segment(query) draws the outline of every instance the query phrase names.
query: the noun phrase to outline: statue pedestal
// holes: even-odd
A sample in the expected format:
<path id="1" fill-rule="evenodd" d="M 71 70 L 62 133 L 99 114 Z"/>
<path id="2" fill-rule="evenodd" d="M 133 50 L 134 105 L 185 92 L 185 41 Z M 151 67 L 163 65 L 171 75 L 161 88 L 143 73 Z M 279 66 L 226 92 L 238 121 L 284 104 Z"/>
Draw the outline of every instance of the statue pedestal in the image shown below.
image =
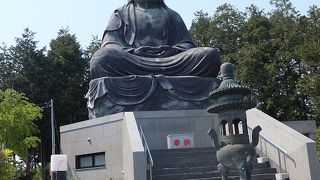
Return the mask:
<path id="1" fill-rule="evenodd" d="M 221 81 L 216 78 L 205 78 L 193 76 L 173 76 L 152 75 L 148 76 L 136 76 L 114 77 L 106 77 L 93 80 L 90 83 L 89 91 L 86 97 L 88 99 L 89 119 L 101 117 L 119 112 L 138 111 L 182 110 L 206 109 L 209 105 L 214 103 L 209 98 L 209 93 L 218 87 Z"/>

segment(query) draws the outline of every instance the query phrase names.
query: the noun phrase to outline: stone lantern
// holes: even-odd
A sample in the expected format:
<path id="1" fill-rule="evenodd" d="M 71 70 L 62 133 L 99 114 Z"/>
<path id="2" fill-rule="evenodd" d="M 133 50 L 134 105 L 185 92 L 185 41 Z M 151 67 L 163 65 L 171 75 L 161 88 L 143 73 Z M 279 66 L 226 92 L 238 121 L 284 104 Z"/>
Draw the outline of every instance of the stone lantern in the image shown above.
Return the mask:
<path id="1" fill-rule="evenodd" d="M 211 128 L 208 133 L 213 140 L 216 148 L 218 148 L 217 154 L 217 158 L 220 163 L 218 168 L 223 180 L 227 180 L 229 170 L 238 170 L 241 180 L 251 180 L 251 175 L 253 160 L 256 156 L 255 146 L 257 146 L 259 139 L 259 133 L 261 130 L 260 126 L 255 127 L 252 133 L 252 143 L 249 142 L 249 138 L 247 125 L 246 110 L 253 108 L 256 104 L 252 100 L 244 98 L 252 92 L 249 88 L 239 85 L 233 78 L 233 65 L 230 63 L 226 63 L 221 66 L 221 74 L 223 78 L 222 82 L 218 88 L 210 93 L 210 97 L 214 99 L 216 103 L 208 108 L 208 113 L 217 113 L 220 126 L 220 144 L 216 132 Z"/>

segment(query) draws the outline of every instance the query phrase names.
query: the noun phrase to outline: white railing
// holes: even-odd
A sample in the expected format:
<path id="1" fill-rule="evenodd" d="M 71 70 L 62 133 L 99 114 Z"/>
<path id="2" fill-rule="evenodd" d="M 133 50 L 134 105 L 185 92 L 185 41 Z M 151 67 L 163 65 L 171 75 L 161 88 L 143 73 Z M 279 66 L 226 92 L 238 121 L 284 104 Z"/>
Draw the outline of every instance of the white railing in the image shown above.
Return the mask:
<path id="1" fill-rule="evenodd" d="M 152 180 L 152 169 L 154 164 L 152 156 L 148 145 L 144 134 L 143 130 L 141 126 L 139 126 L 139 130 L 141 138 L 143 142 L 144 151 L 147 158 L 147 170 L 149 170 L 149 174 L 150 180 Z"/>
<path id="2" fill-rule="evenodd" d="M 277 151 L 278 157 L 278 161 L 280 173 L 287 173 L 286 159 L 289 159 L 295 164 L 294 158 L 293 160 L 288 154 L 287 151 L 282 148 L 274 142 L 262 134 L 259 134 L 259 141 L 260 149 L 258 148 L 262 155 L 268 156 L 267 152 L 262 150 L 265 149 L 266 151 L 266 144 L 270 145 Z M 283 155 L 283 157 L 284 167 L 282 167 L 281 155 Z M 252 130 L 254 130 L 250 127 L 248 127 L 248 131 L 252 134 Z M 263 141 L 265 145 L 265 148 L 263 148 Z"/>

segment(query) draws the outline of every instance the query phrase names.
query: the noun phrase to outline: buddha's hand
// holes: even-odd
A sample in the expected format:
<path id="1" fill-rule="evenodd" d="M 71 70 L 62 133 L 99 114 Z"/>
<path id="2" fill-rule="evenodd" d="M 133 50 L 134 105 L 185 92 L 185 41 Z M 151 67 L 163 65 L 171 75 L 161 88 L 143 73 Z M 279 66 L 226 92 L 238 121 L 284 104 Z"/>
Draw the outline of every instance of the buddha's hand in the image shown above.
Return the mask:
<path id="1" fill-rule="evenodd" d="M 140 46 L 142 47 L 134 48 L 125 49 L 127 52 L 135 55 L 147 57 L 157 57 L 163 52 L 163 48 L 158 47 L 144 46 Z"/>
<path id="2" fill-rule="evenodd" d="M 154 47 L 150 46 L 143 46 L 136 48 L 132 48 L 125 50 L 128 52 L 132 54 L 139 55 L 137 56 L 152 57 L 168 57 L 168 56 L 176 54 L 177 51 L 175 49 L 168 45 L 161 45 L 163 46 L 158 46 Z"/>
<path id="3" fill-rule="evenodd" d="M 179 50 L 171 46 L 167 45 L 163 45 L 158 47 L 161 51 L 162 52 L 158 54 L 158 57 L 167 57 L 175 55 L 179 53 Z"/>

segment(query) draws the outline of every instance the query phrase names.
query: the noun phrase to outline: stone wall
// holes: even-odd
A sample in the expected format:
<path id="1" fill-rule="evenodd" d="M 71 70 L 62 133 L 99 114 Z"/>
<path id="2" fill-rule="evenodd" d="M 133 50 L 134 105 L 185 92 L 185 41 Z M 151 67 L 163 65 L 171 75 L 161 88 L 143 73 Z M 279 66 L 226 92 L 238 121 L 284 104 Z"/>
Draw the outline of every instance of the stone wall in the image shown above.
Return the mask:
<path id="1" fill-rule="evenodd" d="M 124 174 L 124 179 L 129 180 L 145 180 L 147 179 L 146 174 L 146 168 L 145 168 L 147 163 L 143 145 L 140 136 L 139 132 L 133 112 L 129 112 L 124 114 L 123 127 L 123 146 Z"/>
<path id="2" fill-rule="evenodd" d="M 138 126 L 141 126 L 144 132 L 149 146 L 151 150 L 162 149 L 167 149 L 167 135 L 174 134 L 194 134 L 194 144 L 196 148 L 205 147 L 212 147 L 212 141 L 207 133 L 210 128 L 214 128 L 219 133 L 219 122 L 214 118 L 218 118 L 214 114 L 210 114 L 205 111 L 207 110 L 181 110 L 179 111 L 155 111 L 135 112 L 134 114 L 137 121 Z"/>
<path id="3" fill-rule="evenodd" d="M 73 124 L 61 127 L 60 130 L 61 145 L 62 153 L 68 155 L 68 176 L 78 180 L 105 180 L 109 178 L 115 178 L 119 180 L 123 179 L 123 175 L 122 172 L 123 168 L 122 147 L 122 125 L 123 113 L 119 113 L 119 114 L 108 116 L 101 118 L 96 119 Z M 100 168 L 85 169 L 77 170 L 76 167 L 75 158 L 77 155 L 81 155 L 95 153 L 99 152 L 105 152 L 106 163 L 106 167 Z"/>
<path id="4" fill-rule="evenodd" d="M 304 179 L 313 180 L 320 179 L 320 165 L 317 156 L 316 142 L 309 138 L 308 138 L 300 133 L 282 123 L 262 112 L 256 109 L 252 109 L 247 111 L 248 127 L 251 128 L 260 125 L 262 129 L 260 133 L 260 141 L 257 147 L 257 150 L 261 156 L 266 156 L 270 159 L 271 166 L 277 168 L 278 173 L 288 172 L 290 180 L 300 180 Z"/>
<path id="5" fill-rule="evenodd" d="M 61 127 L 60 130 L 62 153 L 68 155 L 68 166 L 69 168 L 68 175 L 78 180 L 104 180 L 112 178 L 119 180 L 123 179 L 130 180 L 134 179 L 141 180 L 146 179 L 146 158 L 137 126 L 141 126 L 144 131 L 149 147 L 154 150 L 167 148 L 167 141 L 166 136 L 172 134 L 194 134 L 194 147 L 211 147 L 212 142 L 206 131 L 213 127 L 216 131 L 218 127 L 213 120 L 215 116 L 206 112 L 206 110 L 181 110 L 179 111 L 161 111 L 129 112 L 116 114 L 77 123 Z M 94 153 L 105 152 L 106 163 L 106 167 L 101 168 L 81 169 L 76 169 L 75 156 Z"/>

